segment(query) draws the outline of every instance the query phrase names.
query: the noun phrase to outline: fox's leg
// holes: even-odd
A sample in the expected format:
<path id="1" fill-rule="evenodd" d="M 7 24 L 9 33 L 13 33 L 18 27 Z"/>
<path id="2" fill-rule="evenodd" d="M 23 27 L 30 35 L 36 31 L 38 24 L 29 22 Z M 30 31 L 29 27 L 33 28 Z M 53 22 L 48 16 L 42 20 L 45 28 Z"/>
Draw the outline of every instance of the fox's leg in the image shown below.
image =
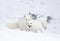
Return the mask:
<path id="1" fill-rule="evenodd" d="M 46 29 L 47 28 L 47 24 L 46 21 L 42 20 L 41 23 L 43 28 Z"/>
<path id="2" fill-rule="evenodd" d="M 40 23 L 42 28 L 46 30 L 47 26 L 47 22 L 45 18 L 44 17 L 40 17 L 39 20 Z"/>
<path id="3" fill-rule="evenodd" d="M 14 23 L 8 23 L 7 26 L 8 28 L 13 29 L 17 29 L 18 27 L 18 22 Z"/>

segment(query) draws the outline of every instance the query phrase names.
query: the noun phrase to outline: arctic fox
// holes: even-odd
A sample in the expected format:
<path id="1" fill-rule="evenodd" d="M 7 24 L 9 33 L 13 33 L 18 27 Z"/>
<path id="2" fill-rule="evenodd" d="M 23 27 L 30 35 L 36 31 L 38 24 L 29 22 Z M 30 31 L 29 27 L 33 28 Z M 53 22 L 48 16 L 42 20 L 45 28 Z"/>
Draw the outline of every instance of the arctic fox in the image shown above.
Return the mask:
<path id="1" fill-rule="evenodd" d="M 20 18 L 19 21 L 15 23 L 8 23 L 7 26 L 8 28 L 13 29 L 19 29 L 23 31 L 29 31 L 36 32 L 46 30 L 47 26 L 47 21 L 42 17 L 38 17 L 37 15 L 29 13 L 30 14 L 24 15 L 23 19 L 22 17 L 20 21 Z M 48 21 L 49 21 L 49 20 L 48 19 Z"/>

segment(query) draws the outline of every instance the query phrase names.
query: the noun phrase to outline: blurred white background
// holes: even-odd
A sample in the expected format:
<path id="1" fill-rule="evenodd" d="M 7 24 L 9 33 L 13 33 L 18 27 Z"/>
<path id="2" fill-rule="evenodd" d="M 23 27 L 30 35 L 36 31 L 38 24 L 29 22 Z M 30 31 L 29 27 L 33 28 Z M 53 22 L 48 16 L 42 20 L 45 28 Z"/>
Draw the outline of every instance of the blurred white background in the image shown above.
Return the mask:
<path id="1" fill-rule="evenodd" d="M 0 41 L 60 41 L 60 0 L 0 0 Z M 9 22 L 13 22 L 18 21 L 18 17 L 22 17 L 24 15 L 29 13 L 30 12 L 43 15 L 47 15 L 52 16 L 55 20 L 49 24 L 47 30 L 43 33 L 39 33 L 27 32 L 23 32 L 17 29 L 18 30 L 12 30 L 7 28 L 5 24 Z"/>

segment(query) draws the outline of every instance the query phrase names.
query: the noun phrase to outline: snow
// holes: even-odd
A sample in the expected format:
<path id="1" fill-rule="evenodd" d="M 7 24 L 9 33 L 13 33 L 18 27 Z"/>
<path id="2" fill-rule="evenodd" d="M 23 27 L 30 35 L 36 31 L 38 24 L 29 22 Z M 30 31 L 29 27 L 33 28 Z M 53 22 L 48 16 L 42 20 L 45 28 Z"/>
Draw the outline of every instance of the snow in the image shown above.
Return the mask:
<path id="1" fill-rule="evenodd" d="M 60 0 L 0 0 L 0 41 L 60 41 Z M 20 18 L 24 15 L 29 13 L 30 12 L 35 13 L 43 15 L 47 15 L 51 16 L 56 20 L 53 20 L 49 25 L 48 23 L 48 27 L 46 31 L 42 33 L 38 33 L 28 32 L 23 31 L 25 32 L 18 30 L 20 29 L 12 30 L 7 28 L 6 25 L 8 22 L 14 22 L 18 21 L 18 17 L 20 17 Z"/>

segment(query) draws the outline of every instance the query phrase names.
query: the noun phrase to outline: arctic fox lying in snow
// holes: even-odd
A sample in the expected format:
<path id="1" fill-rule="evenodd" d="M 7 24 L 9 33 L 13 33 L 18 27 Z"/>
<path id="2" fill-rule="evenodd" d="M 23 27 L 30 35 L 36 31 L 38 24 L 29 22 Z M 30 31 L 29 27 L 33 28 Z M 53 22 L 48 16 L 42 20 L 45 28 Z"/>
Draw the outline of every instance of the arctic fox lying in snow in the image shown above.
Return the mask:
<path id="1" fill-rule="evenodd" d="M 7 24 L 8 28 L 15 29 L 19 28 L 20 30 L 24 31 L 28 31 L 37 32 L 41 31 L 46 30 L 47 26 L 47 21 L 48 23 L 51 18 L 48 16 L 50 18 L 46 18 L 45 20 L 45 18 L 41 16 L 42 17 L 38 17 L 38 15 L 29 13 L 29 14 L 26 15 L 22 18 L 20 18 L 22 19 L 15 23 L 9 23 Z"/>

